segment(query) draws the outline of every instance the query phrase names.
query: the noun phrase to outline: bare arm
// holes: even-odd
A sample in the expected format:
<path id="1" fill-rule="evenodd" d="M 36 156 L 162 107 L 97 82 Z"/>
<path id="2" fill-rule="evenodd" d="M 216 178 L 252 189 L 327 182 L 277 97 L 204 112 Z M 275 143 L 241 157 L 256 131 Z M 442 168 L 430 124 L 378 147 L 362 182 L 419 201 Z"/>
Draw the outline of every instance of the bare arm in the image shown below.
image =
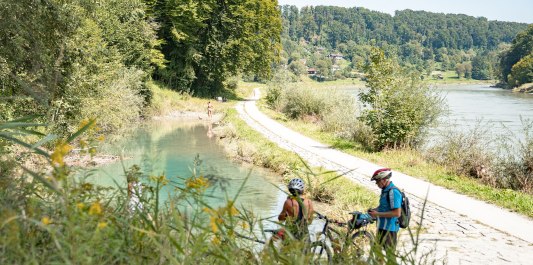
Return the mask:
<path id="1" fill-rule="evenodd" d="M 283 208 L 281 212 L 278 217 L 278 220 L 281 221 L 285 221 L 287 217 L 289 214 L 289 210 L 292 210 L 291 207 L 290 203 L 289 205 L 289 200 L 286 200 L 283 206 Z"/>
<path id="2" fill-rule="evenodd" d="M 312 202 L 310 200 L 306 200 L 308 201 L 308 208 L 307 212 L 308 214 L 307 218 L 308 224 L 311 224 L 313 220 L 314 212 L 314 208 Z"/>
<path id="3" fill-rule="evenodd" d="M 369 213 L 372 217 L 383 217 L 387 218 L 396 217 L 400 217 L 401 213 L 401 208 L 397 208 L 390 211 L 384 212 L 377 212 L 376 209 L 372 209 Z"/>

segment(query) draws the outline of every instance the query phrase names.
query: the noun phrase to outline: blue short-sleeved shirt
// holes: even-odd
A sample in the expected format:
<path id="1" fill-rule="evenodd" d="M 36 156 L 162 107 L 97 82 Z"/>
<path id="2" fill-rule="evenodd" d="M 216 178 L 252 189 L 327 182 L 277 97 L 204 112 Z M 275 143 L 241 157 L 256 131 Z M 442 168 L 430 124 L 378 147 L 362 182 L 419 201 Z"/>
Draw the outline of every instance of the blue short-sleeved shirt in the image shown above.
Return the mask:
<path id="1" fill-rule="evenodd" d="M 379 205 L 377 211 L 380 212 L 385 212 L 393 210 L 401 207 L 402 199 L 401 193 L 398 189 L 394 189 L 390 192 L 389 192 L 394 186 L 391 180 L 389 185 L 383 189 L 381 193 Z M 397 217 L 388 218 L 384 217 L 378 217 L 378 229 L 381 229 L 389 231 L 395 232 L 399 230 L 399 225 Z"/>

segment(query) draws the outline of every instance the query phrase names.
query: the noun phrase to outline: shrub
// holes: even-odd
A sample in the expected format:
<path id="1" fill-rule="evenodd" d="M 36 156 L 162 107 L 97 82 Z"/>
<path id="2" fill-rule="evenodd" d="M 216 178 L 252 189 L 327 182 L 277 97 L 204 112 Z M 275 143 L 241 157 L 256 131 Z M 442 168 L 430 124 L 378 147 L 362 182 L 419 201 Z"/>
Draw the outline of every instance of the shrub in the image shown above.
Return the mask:
<path id="1" fill-rule="evenodd" d="M 464 132 L 452 131 L 446 131 L 439 134 L 434 143 L 431 143 L 431 147 L 425 152 L 425 156 L 430 160 L 447 167 L 450 171 L 460 175 L 470 176 L 477 178 L 482 178 L 485 182 L 494 184 L 494 177 L 491 173 L 495 160 L 495 155 L 488 146 L 494 141 L 489 132 L 488 127 L 481 123 L 479 123 L 469 131 Z"/>
<path id="2" fill-rule="evenodd" d="M 514 190 L 521 190 L 532 195 L 533 191 L 533 122 L 531 121 L 522 120 L 523 134 L 519 136 L 510 134 L 510 138 L 503 138 L 507 140 L 502 143 L 499 152 L 501 154 L 498 158 L 495 169 L 498 181 L 501 187 L 506 188 L 510 188 Z"/>
<path id="3" fill-rule="evenodd" d="M 419 78 L 402 70 L 396 61 L 386 58 L 383 51 L 375 48 L 371 54 L 370 62 L 365 68 L 368 90 L 360 93 L 360 99 L 365 109 L 360 118 L 363 122 L 371 128 L 376 140 L 374 145 L 377 150 L 406 146 L 415 147 L 422 141 L 426 130 L 436 120 L 443 110 L 442 98 L 433 92 L 426 86 L 420 83 Z"/>
<path id="4" fill-rule="evenodd" d="M 123 69 L 123 71 L 119 72 L 113 82 L 109 85 L 100 88 L 99 93 L 92 97 L 88 97 L 81 103 L 80 114 L 80 119 L 91 118 L 97 118 L 102 129 L 106 131 L 114 131 L 124 128 L 138 120 L 143 102 L 143 98 L 139 93 L 139 89 L 142 85 L 142 81 L 143 71 L 132 69 Z"/>

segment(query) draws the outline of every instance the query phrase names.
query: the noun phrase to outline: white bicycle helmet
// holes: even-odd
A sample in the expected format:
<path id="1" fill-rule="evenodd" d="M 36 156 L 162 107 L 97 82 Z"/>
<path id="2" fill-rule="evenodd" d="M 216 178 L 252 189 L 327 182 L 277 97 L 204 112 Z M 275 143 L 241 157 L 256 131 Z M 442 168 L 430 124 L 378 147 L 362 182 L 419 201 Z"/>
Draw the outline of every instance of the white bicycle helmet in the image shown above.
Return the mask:
<path id="1" fill-rule="evenodd" d="M 294 178 L 296 179 L 293 179 L 289 182 L 288 187 L 289 191 L 294 190 L 299 192 L 300 194 L 303 193 L 305 186 L 304 181 L 298 178 Z"/>
<path id="2" fill-rule="evenodd" d="M 375 181 L 383 179 L 387 179 L 391 177 L 392 176 L 392 172 L 390 168 L 383 168 L 375 171 L 372 176 L 371 181 Z"/>

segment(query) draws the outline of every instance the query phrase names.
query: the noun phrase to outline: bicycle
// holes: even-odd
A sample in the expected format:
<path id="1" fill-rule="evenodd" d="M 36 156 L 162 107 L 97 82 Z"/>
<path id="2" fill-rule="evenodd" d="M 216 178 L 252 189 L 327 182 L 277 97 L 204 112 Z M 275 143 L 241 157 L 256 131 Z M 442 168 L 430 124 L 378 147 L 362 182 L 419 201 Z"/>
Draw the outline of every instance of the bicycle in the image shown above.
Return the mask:
<path id="1" fill-rule="evenodd" d="M 348 222 L 340 222 L 329 218 L 319 213 L 315 212 L 317 219 L 324 219 L 325 223 L 322 229 L 317 235 L 317 240 L 309 241 L 307 246 L 304 251 L 311 255 L 311 264 L 320 264 L 325 258 L 328 264 L 332 264 L 334 259 L 337 261 L 354 258 L 360 260 L 370 253 L 370 249 L 374 241 L 374 235 L 370 232 L 366 230 L 367 226 L 376 221 L 367 214 L 356 211 L 350 213 L 352 219 Z M 285 236 L 281 232 L 285 229 L 264 229 L 263 233 L 271 234 L 274 239 L 283 241 Z M 267 244 L 267 240 L 262 240 L 237 233 L 239 237 L 263 244 Z M 328 225 L 331 223 L 341 227 L 347 227 L 347 231 L 344 233 Z"/>
<path id="2" fill-rule="evenodd" d="M 338 261 L 349 259 L 355 259 L 360 260 L 365 258 L 365 255 L 370 255 L 370 249 L 374 241 L 374 235 L 370 232 L 366 230 L 367 226 L 375 221 L 370 215 L 356 211 L 351 213 L 352 219 L 348 222 L 341 222 L 331 219 L 324 215 L 317 213 L 318 219 L 326 220 L 321 232 L 317 235 L 318 239 L 310 243 L 310 249 L 312 257 L 312 263 L 319 263 L 323 259 L 323 255 L 326 255 L 327 263 L 332 264 L 333 260 Z M 328 226 L 332 223 L 340 227 L 347 227 L 348 230 L 344 233 L 330 226 Z M 330 243 L 328 245 L 328 239 Z"/>

